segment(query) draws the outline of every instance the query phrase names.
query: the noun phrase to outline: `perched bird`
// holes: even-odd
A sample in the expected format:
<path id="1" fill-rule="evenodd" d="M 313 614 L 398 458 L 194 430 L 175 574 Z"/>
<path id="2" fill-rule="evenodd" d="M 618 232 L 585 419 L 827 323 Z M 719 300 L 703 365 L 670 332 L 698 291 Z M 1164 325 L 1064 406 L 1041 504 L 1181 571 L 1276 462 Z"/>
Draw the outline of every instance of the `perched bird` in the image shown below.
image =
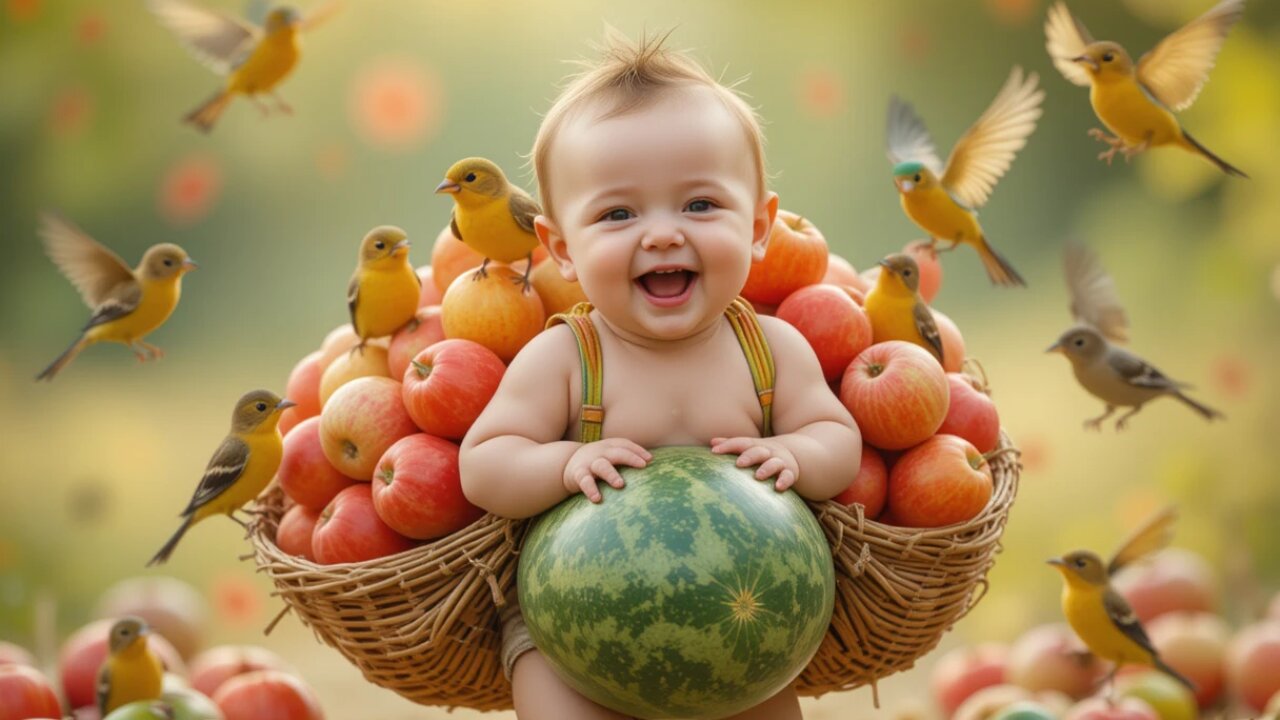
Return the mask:
<path id="1" fill-rule="evenodd" d="M 1172 112 L 1184 110 L 1193 103 L 1206 81 L 1228 32 L 1244 12 L 1244 0 L 1222 0 L 1210 10 L 1160 41 L 1155 47 L 1139 59 L 1136 66 L 1122 45 L 1107 41 L 1096 41 L 1060 0 L 1050 8 L 1045 27 L 1048 53 L 1059 71 L 1073 84 L 1090 87 L 1090 100 L 1095 113 L 1114 137 L 1097 128 L 1090 130 L 1090 136 L 1111 146 L 1098 156 L 1109 164 L 1118 151 L 1128 160 L 1151 147 L 1173 145 L 1203 156 L 1224 172 L 1241 177 L 1249 176 L 1207 149 L 1182 128 Z"/>
<path id="2" fill-rule="evenodd" d="M 909 255 L 899 253 L 890 255 L 879 262 L 883 268 L 874 287 L 867 293 L 864 307 L 872 326 L 874 342 L 878 343 L 887 340 L 901 340 L 919 345 L 934 355 L 942 364 L 944 355 L 941 337 L 932 313 L 919 294 L 919 271 L 916 261 Z"/>
<path id="3" fill-rule="evenodd" d="M 1045 94 L 1037 88 L 1038 78 L 1033 72 L 1024 78 L 1021 68 L 1015 67 L 1005 84 L 988 108 L 957 142 L 945 166 L 940 162 L 931 136 L 912 106 L 895 97 L 890 102 L 887 126 L 888 154 L 903 209 L 909 218 L 927 232 L 934 247 L 940 239 L 950 241 L 949 251 L 962 243 L 972 245 L 978 252 L 992 282 L 998 285 L 1026 285 L 1011 265 L 992 248 L 978 222 L 976 209 L 985 204 L 997 181 L 1009 168 L 1017 151 L 1024 146 L 1042 112 L 1040 106 Z"/>
<path id="4" fill-rule="evenodd" d="M 102 718 L 121 706 L 135 701 L 154 700 L 161 698 L 164 668 L 157 656 L 150 650 L 147 640 L 150 630 L 146 623 L 138 617 L 128 616 L 115 622 L 110 631 L 108 648 L 110 653 L 99 669 L 96 686 L 98 708 Z"/>
<path id="5" fill-rule="evenodd" d="M 1063 577 L 1062 607 L 1068 623 L 1093 654 L 1113 662 L 1114 666 L 1103 682 L 1110 682 L 1123 665 L 1133 664 L 1153 667 L 1169 675 L 1195 692 L 1194 684 L 1162 661 L 1129 604 L 1111 585 L 1110 580 L 1120 570 L 1145 556 L 1162 548 L 1171 540 L 1176 514 L 1171 507 L 1163 511 L 1150 520 L 1122 545 L 1107 565 L 1092 551 L 1080 550 L 1046 561 L 1056 567 Z"/>
<path id="6" fill-rule="evenodd" d="M 278 428 L 281 412 L 296 404 L 265 390 L 256 390 L 245 394 L 237 402 L 232 417 L 231 430 L 213 455 L 187 507 L 181 514 L 183 522 L 175 533 L 149 562 L 148 566 L 166 562 L 179 541 L 191 526 L 210 516 L 224 514 L 247 528 L 233 513 L 252 500 L 270 483 L 280 465 L 283 449 L 282 438 Z"/>
<path id="7" fill-rule="evenodd" d="M 1123 430 L 1129 418 L 1141 410 L 1146 403 L 1161 396 L 1171 396 L 1181 401 L 1208 420 L 1222 418 L 1222 414 L 1191 399 L 1182 392 L 1187 386 L 1170 379 L 1145 361 L 1117 345 L 1128 340 L 1128 319 L 1115 291 L 1114 283 L 1091 250 L 1081 244 L 1070 244 L 1067 249 L 1065 266 L 1073 316 L 1078 324 L 1067 330 L 1046 351 L 1063 353 L 1071 363 L 1074 375 L 1083 388 L 1106 404 L 1105 414 L 1085 422 L 1085 428 L 1096 429 L 1120 407 L 1133 408 L 1116 421 L 1116 430 Z"/>
<path id="8" fill-rule="evenodd" d="M 58 268 L 73 284 L 93 313 L 75 341 L 37 376 L 36 380 L 50 380 L 88 346 L 103 341 L 118 342 L 131 348 L 140 361 L 162 357 L 161 349 L 142 341 L 144 337 L 162 325 L 175 309 L 181 295 L 181 280 L 185 273 L 197 267 L 182 248 L 168 243 L 154 245 L 147 250 L 137 268 L 131 270 L 119 256 L 55 213 L 43 213 L 40 232 L 46 252 Z"/>
<path id="9" fill-rule="evenodd" d="M 509 183 L 503 171 L 494 163 L 486 159 L 473 157 L 458 161 L 447 171 L 445 179 L 436 188 L 435 193 L 453 193 L 455 204 L 451 224 L 453 235 L 486 258 L 474 279 L 485 277 L 487 264 L 492 260 L 508 264 L 525 257 L 530 261 L 521 282 L 526 293 L 530 286 L 529 275 L 532 269 L 532 253 L 539 243 L 534 231 L 534 219 L 541 211 L 539 205 L 522 189 Z"/>
<path id="10" fill-rule="evenodd" d="M 421 291 L 421 281 L 408 259 L 410 243 L 403 229 L 392 226 L 379 226 L 370 231 L 362 240 L 357 267 L 349 283 L 347 297 L 353 329 L 361 339 L 358 349 L 362 349 L 369 339 L 390 335 L 414 319 Z"/>
<path id="11" fill-rule="evenodd" d="M 294 69 L 300 57 L 299 35 L 331 17 L 341 5 L 337 0 L 332 0 L 304 17 L 295 8 L 277 7 L 269 12 L 263 27 L 181 0 L 148 0 L 148 7 L 169 30 L 173 32 L 190 53 L 215 73 L 226 76 L 226 83 L 210 99 L 182 118 L 204 132 L 211 131 L 218 118 L 236 95 L 243 95 L 254 101 L 265 116 L 271 109 L 256 96 L 270 93 L 281 111 L 291 115 L 292 109 L 276 94 L 276 88 Z"/>

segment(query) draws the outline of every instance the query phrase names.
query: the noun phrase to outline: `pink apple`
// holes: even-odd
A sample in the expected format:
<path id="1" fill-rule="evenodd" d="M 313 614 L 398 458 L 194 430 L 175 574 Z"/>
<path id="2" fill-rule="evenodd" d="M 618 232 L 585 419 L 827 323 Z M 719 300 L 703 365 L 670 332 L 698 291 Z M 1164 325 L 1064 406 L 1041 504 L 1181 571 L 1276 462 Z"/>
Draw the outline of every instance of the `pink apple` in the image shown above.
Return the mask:
<path id="1" fill-rule="evenodd" d="M 302 420 L 319 415 L 321 407 L 319 396 L 319 382 L 325 368 L 322 364 L 324 359 L 323 351 L 318 350 L 309 354 L 297 363 L 291 372 L 286 385 L 285 396 L 296 404 L 282 413 L 279 423 L 281 433 L 286 434 Z"/>
<path id="2" fill-rule="evenodd" d="M 434 282 L 432 267 L 428 264 L 417 268 L 416 271 L 422 286 L 419 302 L 419 307 L 437 306 L 441 304 L 443 294 Z"/>
<path id="3" fill-rule="evenodd" d="M 909 255 L 916 261 L 919 271 L 919 292 L 923 300 L 927 303 L 932 303 L 941 287 L 943 271 L 941 263 L 937 253 L 927 241 L 918 240 L 908 243 L 903 249 L 903 253 Z"/>
<path id="4" fill-rule="evenodd" d="M 858 355 L 845 371 L 841 382 L 840 399 L 856 420 L 865 440 L 877 448 L 892 450 L 909 448 L 922 442 L 934 434 L 941 425 L 947 413 L 949 392 L 947 380 L 942 368 L 932 354 L 920 347 L 903 341 L 888 341 L 873 345 Z"/>
<path id="5" fill-rule="evenodd" d="M 36 667 L 36 662 L 34 656 L 24 648 L 10 642 L 0 641 L 0 666 L 14 664 L 25 665 L 31 667 Z"/>
<path id="6" fill-rule="evenodd" d="M 841 377 L 854 358 L 872 344 L 872 331 L 870 322 L 865 312 L 854 300 L 850 292 L 841 287 L 827 284 L 816 284 L 804 287 L 788 295 L 776 309 L 776 316 L 794 326 L 807 341 L 817 356 L 825 379 L 831 381 Z"/>
<path id="7" fill-rule="evenodd" d="M 1226 665 L 1228 682 L 1235 694 L 1254 710 L 1261 710 L 1266 707 L 1273 696 L 1280 692 L 1280 622 L 1265 620 L 1242 628 L 1232 640 L 1228 648 Z"/>
<path id="8" fill-rule="evenodd" d="M 441 307 L 437 305 L 420 308 L 411 322 L 392 336 L 388 353 L 388 369 L 392 378 L 402 379 L 412 359 L 425 348 L 445 339 Z"/>
<path id="9" fill-rule="evenodd" d="M 1016 703 L 1029 701 L 1033 699 L 1032 693 L 1026 689 L 1007 683 L 986 687 L 976 690 L 959 705 L 952 716 L 952 720 L 988 720 L 1004 709 Z"/>
<path id="10" fill-rule="evenodd" d="M 185 660 L 195 655 L 203 644 L 208 617 L 208 608 L 203 595 L 192 585 L 176 578 L 156 575 L 132 578 L 121 581 L 104 593 L 96 608 L 96 617 L 115 618 L 130 615 L 142 618 L 154 632 L 170 642 Z"/>
<path id="11" fill-rule="evenodd" d="M 1093 656 L 1065 623 L 1056 623 L 1036 627 L 1026 632 L 1011 645 L 1008 661 L 1008 681 L 1032 691 L 1053 690 L 1077 699 L 1090 695 L 1098 681 L 1109 668 Z"/>
<path id="12" fill-rule="evenodd" d="M 828 258 L 827 270 L 821 281 L 823 283 L 842 286 L 850 286 L 864 293 L 871 288 L 867 283 L 858 273 L 852 264 L 847 259 L 830 252 Z"/>
<path id="13" fill-rule="evenodd" d="M 884 508 L 887 495 L 888 472 L 887 467 L 879 452 L 869 445 L 863 444 L 861 452 L 861 459 L 858 472 L 848 487 L 832 499 L 848 507 L 856 503 L 863 505 L 865 518 L 874 520 L 880 516 Z"/>
<path id="14" fill-rule="evenodd" d="M 888 490 L 888 505 L 893 508 L 895 518 L 905 527 L 933 528 L 965 522 L 977 516 L 987 506 L 993 491 L 993 479 L 988 461 L 968 441 L 952 435 L 938 434 L 905 452 L 890 471 Z"/>
<path id="15" fill-rule="evenodd" d="M 1119 699 L 1113 706 L 1106 697 L 1093 697 L 1076 704 L 1069 710 L 1064 720 L 1162 720 L 1156 712 L 1147 702 L 1135 697 L 1127 697 Z"/>
<path id="16" fill-rule="evenodd" d="M 380 461 L 371 486 L 374 507 L 380 518 L 398 533 L 414 539 L 434 539 L 462 529 L 485 514 L 465 498 L 462 491 L 458 462 L 458 445 L 422 432 L 399 440 L 387 450 Z"/>
<path id="17" fill-rule="evenodd" d="M 278 548 L 285 553 L 314 561 L 312 550 L 312 537 L 321 512 L 296 503 L 286 511 L 278 523 L 275 540 Z"/>
<path id="18" fill-rule="evenodd" d="M 1152 621 L 1146 628 L 1148 635 L 1163 661 L 1194 683 L 1196 701 L 1202 709 L 1214 704 L 1223 691 L 1225 676 L 1225 658 L 1231 632 L 1223 619 L 1213 613 L 1176 611 L 1164 614 Z"/>
<path id="19" fill-rule="evenodd" d="M 930 683 L 935 701 L 940 706 L 945 717 L 951 717 L 965 700 L 979 690 L 1005 683 L 1008 647 L 1000 644 L 984 644 L 971 647 L 959 647 L 945 654 L 933 668 Z"/>
<path id="20" fill-rule="evenodd" d="M 989 395 L 982 391 L 974 378 L 961 373 L 947 373 L 949 388 L 949 403 L 947 415 L 937 432 L 959 436 L 969 441 L 980 453 L 989 453 L 998 446 L 1000 427 L 997 409 Z"/>
<path id="21" fill-rule="evenodd" d="M 460 441 L 493 397 L 507 368 L 497 354 L 479 343 L 463 339 L 448 339 L 428 347 L 415 356 L 403 375 L 402 400 L 411 418 L 422 431 L 440 437 Z"/>
<path id="22" fill-rule="evenodd" d="M 1126 569 L 1115 577 L 1115 588 L 1129 603 L 1142 622 L 1146 623 L 1165 613 L 1178 610 L 1215 612 L 1218 605 L 1217 583 L 1213 571 L 1202 557 L 1182 548 L 1168 548 L 1154 555 L 1150 560 Z"/>
<path id="23" fill-rule="evenodd" d="M 966 351 L 962 335 L 957 325 L 945 314 L 934 308 L 930 308 L 939 332 L 943 349 L 944 360 L 943 367 L 947 372 L 962 372 Z"/>
<path id="24" fill-rule="evenodd" d="M 324 714 L 314 690 L 304 682 L 293 675 L 275 670 L 262 670 L 235 676 L 222 684 L 212 698 L 227 720 L 323 720 Z"/>
<path id="25" fill-rule="evenodd" d="M 0 720 L 24 720 L 28 718 L 60 718 L 63 714 L 57 697 L 49 680 L 37 670 L 25 665 L 12 664 L 0 666 Z"/>
<path id="26" fill-rule="evenodd" d="M 316 511 L 323 509 L 339 491 L 354 481 L 337 470 L 326 456 L 321 441 L 321 417 L 314 417 L 303 421 L 284 440 L 283 456 L 276 476 L 281 488 L 287 496 L 299 504 Z"/>
<path id="27" fill-rule="evenodd" d="M 328 564 L 362 562 L 403 552 L 416 546 L 412 540 L 394 531 L 379 517 L 374 507 L 369 484 L 357 483 L 339 493 L 322 512 L 312 537 L 312 553 L 317 563 Z"/>
<path id="28" fill-rule="evenodd" d="M 384 452 L 397 440 L 418 431 L 401 400 L 401 383 L 385 377 L 363 377 L 351 381 L 337 389 L 329 400 L 321 414 L 320 436 L 323 453 L 332 465 L 349 478 L 364 482 L 370 481 L 378 461 Z"/>
<path id="29" fill-rule="evenodd" d="M 201 653 L 191 663 L 191 687 L 207 696 L 212 697 L 220 686 L 232 677 L 260 670 L 277 670 L 292 672 L 292 668 L 277 654 L 265 648 L 247 645 L 223 645 L 212 648 Z"/>

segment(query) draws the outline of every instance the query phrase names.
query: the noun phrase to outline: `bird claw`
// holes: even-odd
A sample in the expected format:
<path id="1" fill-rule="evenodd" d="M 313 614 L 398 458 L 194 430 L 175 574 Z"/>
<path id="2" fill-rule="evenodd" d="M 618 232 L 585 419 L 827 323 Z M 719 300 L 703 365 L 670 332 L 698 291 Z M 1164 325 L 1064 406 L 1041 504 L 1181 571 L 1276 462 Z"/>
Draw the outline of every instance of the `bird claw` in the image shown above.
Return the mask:
<path id="1" fill-rule="evenodd" d="M 1111 166 L 1114 157 L 1118 150 L 1117 146 L 1112 146 L 1111 148 L 1100 153 L 1097 157 L 1100 160 L 1104 160 L 1108 166 Z"/>
<path id="2" fill-rule="evenodd" d="M 1095 418 L 1084 421 L 1083 426 L 1085 430 L 1101 431 L 1102 418 Z"/>

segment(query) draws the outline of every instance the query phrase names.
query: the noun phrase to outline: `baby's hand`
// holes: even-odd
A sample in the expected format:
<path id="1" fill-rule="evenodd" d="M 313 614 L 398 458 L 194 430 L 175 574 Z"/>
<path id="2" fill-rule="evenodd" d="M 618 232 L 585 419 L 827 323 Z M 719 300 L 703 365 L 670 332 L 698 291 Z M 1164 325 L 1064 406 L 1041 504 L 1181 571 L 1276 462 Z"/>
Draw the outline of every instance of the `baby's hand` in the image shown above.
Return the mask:
<path id="1" fill-rule="evenodd" d="M 565 467 L 563 478 L 564 487 L 571 493 L 583 492 L 592 503 L 601 503 L 602 497 L 597 486 L 597 479 L 603 480 L 613 487 L 621 490 L 625 483 L 615 466 L 621 465 L 642 468 L 652 459 L 651 453 L 632 441 L 621 438 L 611 438 L 585 444 L 573 453 Z"/>
<path id="2" fill-rule="evenodd" d="M 760 465 L 755 474 L 756 479 L 762 480 L 776 476 L 775 489 L 780 492 L 793 486 L 798 476 L 798 464 L 793 454 L 781 443 L 773 442 L 765 438 L 743 437 L 733 438 L 712 438 L 711 443 L 711 451 L 718 454 L 735 453 L 739 455 L 735 465 L 742 468 L 754 465 Z"/>

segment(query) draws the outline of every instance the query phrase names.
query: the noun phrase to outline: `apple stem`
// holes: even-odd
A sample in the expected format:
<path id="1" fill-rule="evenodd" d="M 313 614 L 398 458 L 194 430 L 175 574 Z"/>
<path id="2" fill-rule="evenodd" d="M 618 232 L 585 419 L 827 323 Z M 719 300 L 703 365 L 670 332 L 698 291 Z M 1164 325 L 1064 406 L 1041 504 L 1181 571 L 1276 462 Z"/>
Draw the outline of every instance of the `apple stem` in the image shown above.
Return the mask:
<path id="1" fill-rule="evenodd" d="M 430 374 L 432 370 L 432 366 L 412 359 L 411 363 L 421 379 L 427 378 Z"/>
<path id="2" fill-rule="evenodd" d="M 347 458 L 352 459 L 358 458 L 359 454 L 358 448 L 349 440 L 344 440 L 342 444 L 343 453 Z"/>
<path id="3" fill-rule="evenodd" d="M 884 372 L 885 366 L 880 363 L 869 363 L 864 366 L 868 376 L 872 378 L 877 377 Z"/>
<path id="4" fill-rule="evenodd" d="M 389 465 L 382 468 L 378 475 L 388 485 L 392 483 L 394 472 L 394 467 Z"/>

